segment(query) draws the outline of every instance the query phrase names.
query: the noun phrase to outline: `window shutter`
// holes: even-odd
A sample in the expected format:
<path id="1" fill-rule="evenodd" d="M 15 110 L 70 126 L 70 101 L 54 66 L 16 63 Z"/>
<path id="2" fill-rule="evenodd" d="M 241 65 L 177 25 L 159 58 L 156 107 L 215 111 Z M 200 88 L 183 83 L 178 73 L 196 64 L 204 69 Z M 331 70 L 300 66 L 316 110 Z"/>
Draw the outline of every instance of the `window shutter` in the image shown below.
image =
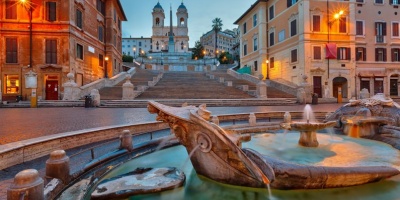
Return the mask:
<path id="1" fill-rule="evenodd" d="M 351 52 L 350 54 L 351 50 L 350 48 L 345 48 L 347 49 L 346 54 L 346 59 L 349 60 L 350 60 Z"/>
<path id="2" fill-rule="evenodd" d="M 393 4 L 393 0 L 391 0 L 389 2 L 391 6 Z"/>
<path id="3" fill-rule="evenodd" d="M 291 5 L 291 0 L 287 0 L 287 7 L 290 7 Z"/>
<path id="4" fill-rule="evenodd" d="M 375 22 L 375 37 L 378 33 L 378 22 Z"/>
<path id="5" fill-rule="evenodd" d="M 340 57 L 340 48 L 338 46 L 337 51 L 337 60 L 338 60 L 342 59 Z"/>
<path id="6" fill-rule="evenodd" d="M 375 52 L 375 61 L 378 61 L 378 49 L 376 47 Z"/>
<path id="7" fill-rule="evenodd" d="M 366 61 L 366 48 L 362 48 L 363 50 L 363 61 Z"/>
<path id="8" fill-rule="evenodd" d="M 387 50 L 385 47 L 383 50 L 383 61 L 387 61 Z"/>
<path id="9" fill-rule="evenodd" d="M 384 33 L 382 33 L 384 37 L 385 36 L 387 35 L 386 30 L 387 23 L 385 22 L 386 23 L 381 23 L 383 24 L 383 28 L 382 32 Z"/>

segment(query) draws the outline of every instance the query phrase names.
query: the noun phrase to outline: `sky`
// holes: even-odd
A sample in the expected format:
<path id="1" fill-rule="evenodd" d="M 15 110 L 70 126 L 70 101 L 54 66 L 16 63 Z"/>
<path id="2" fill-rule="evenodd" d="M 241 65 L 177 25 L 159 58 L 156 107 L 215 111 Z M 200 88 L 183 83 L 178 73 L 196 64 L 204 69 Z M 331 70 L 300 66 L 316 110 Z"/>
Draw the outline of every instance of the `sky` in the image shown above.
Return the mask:
<path id="1" fill-rule="evenodd" d="M 187 9 L 189 16 L 188 20 L 189 38 L 189 43 L 190 47 L 194 47 L 195 42 L 199 40 L 201 36 L 211 30 L 212 20 L 217 17 L 221 18 L 223 25 L 222 30 L 235 28 L 238 26 L 233 24 L 256 0 L 183 0 L 183 2 Z M 169 17 L 170 4 L 172 5 L 173 17 L 173 25 L 176 26 L 176 12 L 182 0 L 120 0 L 127 18 L 127 21 L 122 23 L 122 37 L 151 37 L 152 33 L 152 10 L 157 3 L 159 1 L 164 10 L 166 17 L 164 22 L 166 26 L 169 26 L 170 15 Z"/>

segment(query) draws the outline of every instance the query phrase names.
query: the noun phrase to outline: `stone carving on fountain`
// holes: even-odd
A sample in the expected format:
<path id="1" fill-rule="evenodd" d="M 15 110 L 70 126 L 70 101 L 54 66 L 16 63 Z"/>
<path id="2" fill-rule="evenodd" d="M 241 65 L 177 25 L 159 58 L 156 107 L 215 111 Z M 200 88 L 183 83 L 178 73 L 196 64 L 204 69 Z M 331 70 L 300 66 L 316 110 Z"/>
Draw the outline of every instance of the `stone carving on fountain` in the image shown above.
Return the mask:
<path id="1" fill-rule="evenodd" d="M 211 114 L 204 105 L 198 107 L 188 106 L 178 108 L 166 106 L 151 100 L 148 105 L 149 112 L 158 114 L 157 119 L 168 123 L 175 135 L 186 149 L 189 155 L 192 153 L 190 159 L 195 170 L 198 174 L 219 182 L 234 185 L 263 188 L 269 183 L 273 188 L 282 189 L 303 189 L 343 187 L 363 184 L 376 181 L 396 175 L 400 173 L 397 169 L 385 166 L 339 167 L 330 167 L 298 165 L 271 158 L 267 155 L 263 155 L 251 149 L 241 149 L 241 136 L 226 131 L 214 123 L 209 122 Z"/>
<path id="2" fill-rule="evenodd" d="M 355 116 L 360 109 L 365 108 L 371 111 L 371 117 L 382 117 L 386 118 L 386 124 L 400 126 L 400 105 L 395 102 L 390 98 L 386 97 L 381 93 L 380 93 L 370 98 L 355 100 L 350 100 L 350 103 L 343 106 L 333 113 L 328 116 L 325 121 L 337 120 L 341 120 L 342 117 L 347 116 Z"/>

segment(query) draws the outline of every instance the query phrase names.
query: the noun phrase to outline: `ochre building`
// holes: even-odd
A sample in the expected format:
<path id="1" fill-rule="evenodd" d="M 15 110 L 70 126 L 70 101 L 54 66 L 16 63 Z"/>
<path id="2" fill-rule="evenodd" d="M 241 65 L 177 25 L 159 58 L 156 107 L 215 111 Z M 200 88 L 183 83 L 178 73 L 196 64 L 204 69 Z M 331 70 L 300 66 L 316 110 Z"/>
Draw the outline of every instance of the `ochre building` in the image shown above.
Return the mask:
<path id="1" fill-rule="evenodd" d="M 119 0 L 5 0 L 0 3 L 0 81 L 2 100 L 14 101 L 17 95 L 28 101 L 32 90 L 25 87 L 25 74 L 31 71 L 38 74 L 37 85 L 37 99 L 42 100 L 55 100 L 62 99 L 63 88 L 62 84 L 68 80 L 67 74 L 71 72 L 75 75 L 75 81 L 80 85 L 84 85 L 99 79 L 112 76 L 122 71 L 121 34 L 121 22 L 127 20 Z"/>

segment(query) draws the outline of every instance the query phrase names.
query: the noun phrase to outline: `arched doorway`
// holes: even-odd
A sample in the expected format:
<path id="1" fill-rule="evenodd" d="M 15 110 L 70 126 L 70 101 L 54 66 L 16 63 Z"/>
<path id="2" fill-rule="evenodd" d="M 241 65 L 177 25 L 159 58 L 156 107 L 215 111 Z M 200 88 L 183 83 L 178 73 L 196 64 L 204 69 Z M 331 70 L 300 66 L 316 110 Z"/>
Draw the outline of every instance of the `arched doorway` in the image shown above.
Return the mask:
<path id="1" fill-rule="evenodd" d="M 343 77 L 337 77 L 333 79 L 333 95 L 336 99 L 338 96 L 338 88 L 340 87 L 342 92 L 342 96 L 343 98 L 347 98 L 348 90 L 347 92 L 348 83 L 347 79 Z"/>
<path id="2" fill-rule="evenodd" d="M 392 75 L 390 78 L 390 95 L 393 96 L 398 96 L 398 85 L 399 75 L 395 74 L 396 75 Z"/>

